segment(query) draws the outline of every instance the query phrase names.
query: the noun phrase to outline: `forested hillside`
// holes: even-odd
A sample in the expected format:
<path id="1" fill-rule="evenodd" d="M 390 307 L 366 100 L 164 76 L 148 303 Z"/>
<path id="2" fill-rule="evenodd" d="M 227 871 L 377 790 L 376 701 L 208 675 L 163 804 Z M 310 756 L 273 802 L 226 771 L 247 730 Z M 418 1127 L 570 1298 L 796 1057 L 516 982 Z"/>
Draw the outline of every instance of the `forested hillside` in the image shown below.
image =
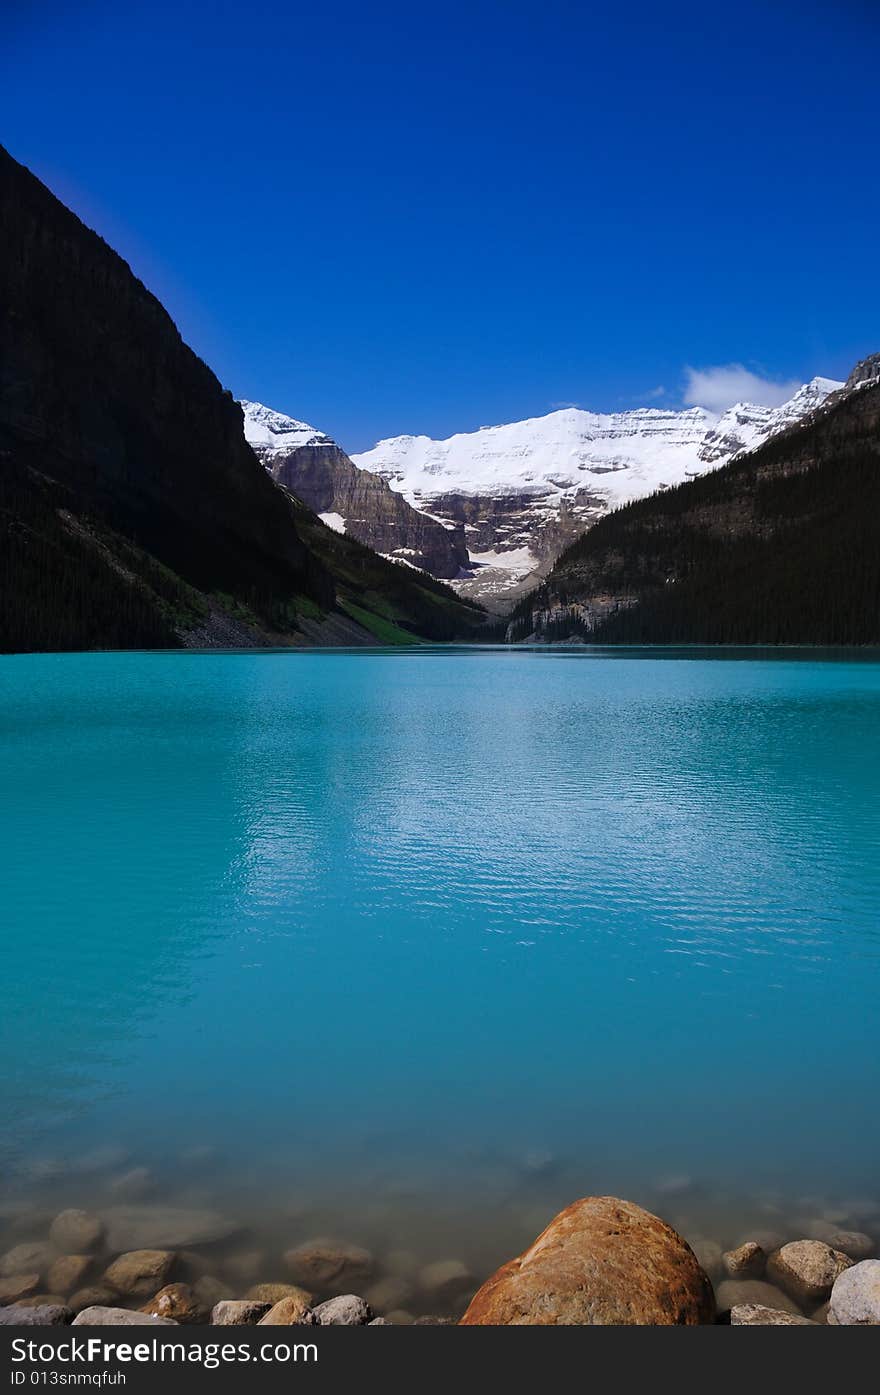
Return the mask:
<path id="1" fill-rule="evenodd" d="M 516 608 L 507 634 L 510 639 L 584 637 L 601 643 L 765 643 L 864 644 L 880 642 L 880 384 L 839 393 L 810 419 L 714 472 L 621 509 L 599 522 L 563 554 L 543 585 Z"/>

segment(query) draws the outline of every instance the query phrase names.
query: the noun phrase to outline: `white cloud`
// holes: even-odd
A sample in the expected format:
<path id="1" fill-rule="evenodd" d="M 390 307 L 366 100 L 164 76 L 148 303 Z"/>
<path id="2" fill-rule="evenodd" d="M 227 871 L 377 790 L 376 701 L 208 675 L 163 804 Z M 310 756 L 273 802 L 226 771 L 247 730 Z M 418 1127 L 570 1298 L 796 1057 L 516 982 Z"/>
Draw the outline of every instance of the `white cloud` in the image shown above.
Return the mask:
<path id="1" fill-rule="evenodd" d="M 646 400 L 656 400 L 666 395 L 666 388 L 662 385 L 658 385 L 645 394 Z"/>
<path id="2" fill-rule="evenodd" d="M 776 381 L 751 371 L 741 364 L 735 363 L 696 369 L 689 366 L 685 368 L 686 381 L 683 399 L 687 406 L 699 406 L 719 414 L 739 401 L 768 406 L 778 406 L 789 400 L 801 385 L 800 380 Z"/>

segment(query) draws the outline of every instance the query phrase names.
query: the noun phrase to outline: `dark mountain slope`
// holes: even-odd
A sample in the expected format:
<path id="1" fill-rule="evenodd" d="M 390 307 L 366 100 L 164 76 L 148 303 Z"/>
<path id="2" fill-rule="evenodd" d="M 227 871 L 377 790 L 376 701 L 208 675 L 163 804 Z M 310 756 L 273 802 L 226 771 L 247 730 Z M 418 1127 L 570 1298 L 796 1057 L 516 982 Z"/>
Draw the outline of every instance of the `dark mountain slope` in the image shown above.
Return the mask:
<path id="1" fill-rule="evenodd" d="M 601 643 L 782 643 L 859 644 L 880 642 L 880 386 L 869 385 L 841 394 L 806 422 L 710 474 L 628 506 L 602 520 L 564 553 L 543 585 L 515 610 L 508 636 L 519 640 L 532 632 L 551 639 L 579 635 Z"/>
<path id="2" fill-rule="evenodd" d="M 332 532 L 317 550 L 301 536 L 323 527 L 273 484 L 244 440 L 241 410 L 203 362 L 184 344 L 170 317 L 118 256 L 0 147 L 0 649 L 123 647 L 181 644 L 194 631 L 202 641 L 301 642 L 304 626 L 314 634 L 316 618 L 337 608 L 336 561 L 342 562 L 342 589 L 349 587 L 347 553 L 334 549 Z M 394 607 L 399 623 L 416 628 L 425 604 L 421 588 L 408 595 L 395 567 L 376 557 L 375 588 L 401 594 Z M 444 598 L 428 616 L 426 635 L 444 638 L 450 627 L 465 629 L 476 613 L 459 605 L 453 615 Z"/>

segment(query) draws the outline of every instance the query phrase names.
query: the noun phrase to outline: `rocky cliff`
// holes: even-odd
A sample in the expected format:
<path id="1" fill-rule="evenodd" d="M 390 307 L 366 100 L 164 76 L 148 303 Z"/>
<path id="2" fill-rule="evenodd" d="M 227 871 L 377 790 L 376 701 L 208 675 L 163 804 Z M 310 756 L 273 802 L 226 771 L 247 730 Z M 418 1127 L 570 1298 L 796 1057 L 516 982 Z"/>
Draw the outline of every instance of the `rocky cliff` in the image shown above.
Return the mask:
<path id="1" fill-rule="evenodd" d="M 302 642 L 330 614 L 368 638 L 370 631 L 345 608 L 353 604 L 380 621 L 444 639 L 474 618 L 443 588 L 424 581 L 334 535 L 268 477 L 244 439 L 241 409 L 208 368 L 183 342 L 168 314 L 118 255 L 0 147 L 0 648 L 19 649 L 178 645 L 198 636 L 203 643 Z"/>
<path id="2" fill-rule="evenodd" d="M 714 472 L 652 498 L 635 502 L 604 519 L 562 555 L 541 587 L 516 607 L 507 637 L 588 638 L 598 642 L 779 643 L 858 644 L 880 642 L 880 384 L 862 369 L 851 378 L 849 389 L 833 394 L 808 418 Z"/>
<path id="3" fill-rule="evenodd" d="M 414 508 L 380 476 L 357 468 L 335 441 L 305 424 L 257 403 L 243 401 L 246 438 L 274 480 L 293 491 L 330 525 L 388 557 L 418 567 L 438 578 L 455 579 L 469 562 L 462 523 L 443 523 Z"/>

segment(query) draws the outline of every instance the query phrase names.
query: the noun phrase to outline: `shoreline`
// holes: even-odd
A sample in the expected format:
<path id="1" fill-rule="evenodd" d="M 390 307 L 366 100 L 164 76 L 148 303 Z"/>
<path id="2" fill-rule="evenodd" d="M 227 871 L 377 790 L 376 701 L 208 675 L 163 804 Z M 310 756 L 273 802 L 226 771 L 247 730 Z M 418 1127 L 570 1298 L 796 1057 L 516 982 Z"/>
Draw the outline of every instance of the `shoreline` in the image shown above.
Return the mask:
<path id="1" fill-rule="evenodd" d="M 844 1323 L 833 1315 L 838 1279 L 849 1291 L 870 1280 L 878 1304 L 876 1316 L 858 1321 L 880 1322 L 880 1211 L 865 1205 L 864 1230 L 839 1210 L 774 1229 L 753 1227 L 734 1244 L 710 1237 L 685 1239 L 664 1220 L 632 1203 L 608 1197 L 583 1199 L 563 1209 L 525 1250 L 492 1274 L 476 1273 L 453 1256 L 424 1263 L 411 1251 L 391 1248 L 379 1253 L 337 1237 L 305 1236 L 273 1253 L 257 1247 L 246 1229 L 223 1224 L 217 1213 L 156 1204 L 88 1211 L 68 1206 L 46 1224 L 26 1212 L 3 1224 L 0 1255 L 0 1325 L 123 1324 L 161 1320 L 186 1325 L 505 1325 L 606 1325 L 621 1321 L 635 1325 L 786 1325 Z M 537 1254 L 554 1253 L 560 1253 L 555 1267 L 527 1281 L 533 1312 L 517 1297 L 511 1318 L 496 1296 L 512 1279 L 519 1284 Z M 572 1253 L 577 1256 L 577 1299 L 565 1295 Z M 690 1289 L 687 1302 L 673 1303 L 685 1270 Z M 665 1273 L 652 1304 L 644 1298 L 657 1273 Z M 547 1316 L 556 1302 L 561 1315 Z M 584 1283 L 584 1266 L 594 1278 Z"/>

